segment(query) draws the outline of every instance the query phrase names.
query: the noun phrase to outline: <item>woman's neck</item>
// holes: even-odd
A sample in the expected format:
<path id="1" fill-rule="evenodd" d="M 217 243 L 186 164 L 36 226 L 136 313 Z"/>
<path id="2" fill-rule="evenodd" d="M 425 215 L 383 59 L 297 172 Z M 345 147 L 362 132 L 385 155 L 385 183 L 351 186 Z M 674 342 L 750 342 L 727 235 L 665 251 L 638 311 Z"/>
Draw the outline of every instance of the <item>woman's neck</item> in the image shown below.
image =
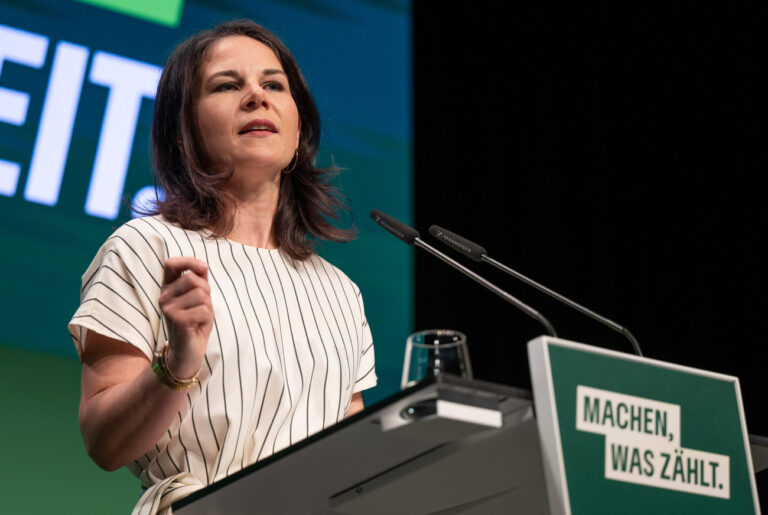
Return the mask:
<path id="1" fill-rule="evenodd" d="M 273 249 L 277 248 L 272 231 L 273 223 L 278 204 L 280 178 L 278 174 L 275 181 L 263 183 L 257 187 L 245 188 L 231 187 L 229 192 L 233 200 L 233 223 L 232 230 L 226 235 L 228 239 L 254 247 Z"/>

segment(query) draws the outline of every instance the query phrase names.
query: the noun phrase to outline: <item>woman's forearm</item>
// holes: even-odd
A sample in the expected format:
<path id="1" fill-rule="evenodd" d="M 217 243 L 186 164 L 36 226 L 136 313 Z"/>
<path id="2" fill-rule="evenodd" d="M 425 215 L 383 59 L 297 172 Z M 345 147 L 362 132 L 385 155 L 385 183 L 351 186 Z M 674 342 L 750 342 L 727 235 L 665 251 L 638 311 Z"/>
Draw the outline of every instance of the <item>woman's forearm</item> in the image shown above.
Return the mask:
<path id="1" fill-rule="evenodd" d="M 114 470 L 134 461 L 150 450 L 169 428 L 185 397 L 186 393 L 173 390 L 159 381 L 148 364 L 133 380 L 106 388 L 81 404 L 79 414 L 81 428 L 87 452 L 98 466 L 106 470 Z"/>
<path id="2" fill-rule="evenodd" d="M 152 369 L 146 356 L 127 347 L 125 343 L 112 341 L 105 345 L 105 337 L 92 333 L 89 337 L 89 347 L 84 356 L 82 372 L 82 390 L 79 414 L 80 426 L 87 452 L 102 469 L 113 470 L 130 463 L 149 451 L 168 429 L 181 406 L 187 394 L 172 389 L 161 382 Z M 122 345 L 123 353 L 114 353 L 116 343 Z M 109 354 L 101 354 L 100 349 L 109 346 Z"/>

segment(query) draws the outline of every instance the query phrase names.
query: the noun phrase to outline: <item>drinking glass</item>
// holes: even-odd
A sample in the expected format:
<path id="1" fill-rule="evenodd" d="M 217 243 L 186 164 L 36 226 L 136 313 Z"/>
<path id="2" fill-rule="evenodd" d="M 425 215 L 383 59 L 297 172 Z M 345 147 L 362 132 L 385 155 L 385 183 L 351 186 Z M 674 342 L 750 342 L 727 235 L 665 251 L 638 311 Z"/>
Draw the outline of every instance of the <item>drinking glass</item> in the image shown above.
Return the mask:
<path id="1" fill-rule="evenodd" d="M 427 378 L 435 377 L 440 374 L 445 373 L 472 379 L 472 373 L 465 335 L 458 331 L 447 329 L 434 329 L 416 332 L 407 337 L 404 363 L 401 384 L 401 389 L 407 388 Z"/>

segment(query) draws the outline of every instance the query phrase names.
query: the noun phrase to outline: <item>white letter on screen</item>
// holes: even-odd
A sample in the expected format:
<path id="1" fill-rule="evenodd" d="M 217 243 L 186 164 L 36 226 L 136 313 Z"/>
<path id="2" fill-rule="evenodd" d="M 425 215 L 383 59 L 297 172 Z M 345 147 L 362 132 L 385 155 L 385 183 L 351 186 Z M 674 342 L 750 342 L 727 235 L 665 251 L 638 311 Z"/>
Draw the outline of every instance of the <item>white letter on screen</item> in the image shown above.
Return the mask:
<path id="1" fill-rule="evenodd" d="M 132 200 L 131 207 L 131 215 L 133 219 L 142 216 L 146 216 L 147 213 L 155 209 L 157 205 L 157 200 L 165 200 L 165 194 L 163 190 L 154 186 L 145 186 L 136 192 Z"/>
<path id="2" fill-rule="evenodd" d="M 57 46 L 41 119 L 24 194 L 26 200 L 51 206 L 57 203 L 70 143 L 88 58 L 89 50 L 85 47 L 62 41 Z"/>
<path id="3" fill-rule="evenodd" d="M 84 211 L 90 215 L 108 219 L 117 218 L 142 98 L 154 99 L 155 93 L 162 69 L 154 65 L 99 51 L 94 54 L 89 79 L 93 83 L 110 88 L 97 151 Z"/>
<path id="4" fill-rule="evenodd" d="M 0 75 L 4 61 L 13 62 L 35 68 L 41 68 L 44 63 L 49 41 L 46 37 L 0 24 Z M 29 101 L 29 94 L 0 86 L 0 121 L 19 126 L 25 124 Z M 0 194 L 7 196 L 13 196 L 16 191 L 20 170 L 20 164 L 0 159 Z"/>

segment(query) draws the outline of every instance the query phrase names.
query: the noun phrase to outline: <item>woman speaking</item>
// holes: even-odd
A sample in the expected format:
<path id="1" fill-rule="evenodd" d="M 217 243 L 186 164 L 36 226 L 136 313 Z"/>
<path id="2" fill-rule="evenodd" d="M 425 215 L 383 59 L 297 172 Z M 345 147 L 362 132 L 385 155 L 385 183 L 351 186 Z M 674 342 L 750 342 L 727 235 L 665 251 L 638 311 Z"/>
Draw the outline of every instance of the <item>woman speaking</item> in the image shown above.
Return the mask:
<path id="1" fill-rule="evenodd" d="M 197 34 L 180 44 L 169 57 L 158 87 L 152 131 L 152 147 L 156 181 L 165 193 L 153 216 L 131 220 L 108 237 L 83 277 L 80 306 L 68 325 L 82 362 L 82 389 L 79 418 L 86 449 L 96 464 L 110 471 L 125 466 L 140 477 L 144 492 L 133 513 L 150 514 L 167 510 L 174 501 L 307 437 L 362 409 L 361 391 L 376 385 L 372 340 L 359 289 L 347 276 L 313 252 L 316 240 L 347 241 L 354 235 L 329 223 L 344 206 L 328 180 L 328 171 L 314 167 L 320 136 L 319 116 L 306 83 L 292 55 L 275 35 L 251 21 L 234 21 Z"/>

